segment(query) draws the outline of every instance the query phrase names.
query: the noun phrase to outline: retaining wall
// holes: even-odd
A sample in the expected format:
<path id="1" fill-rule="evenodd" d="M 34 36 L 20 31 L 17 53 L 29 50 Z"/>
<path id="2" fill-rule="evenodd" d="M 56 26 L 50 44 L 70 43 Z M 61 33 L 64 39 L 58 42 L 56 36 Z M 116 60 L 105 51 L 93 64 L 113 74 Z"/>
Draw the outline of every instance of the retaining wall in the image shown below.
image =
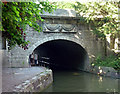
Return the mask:
<path id="1" fill-rule="evenodd" d="M 40 92 L 44 90 L 46 88 L 51 84 L 52 84 L 53 81 L 52 70 L 48 69 L 46 71 L 35 76 L 31 79 L 29 79 L 20 84 L 14 87 L 16 88 L 12 91 L 15 92 Z"/>
<path id="2" fill-rule="evenodd" d="M 97 66 L 91 66 L 90 70 L 88 71 L 91 73 L 92 73 L 104 76 L 115 78 L 120 79 L 120 71 L 118 71 L 111 67 L 107 67 Z"/>

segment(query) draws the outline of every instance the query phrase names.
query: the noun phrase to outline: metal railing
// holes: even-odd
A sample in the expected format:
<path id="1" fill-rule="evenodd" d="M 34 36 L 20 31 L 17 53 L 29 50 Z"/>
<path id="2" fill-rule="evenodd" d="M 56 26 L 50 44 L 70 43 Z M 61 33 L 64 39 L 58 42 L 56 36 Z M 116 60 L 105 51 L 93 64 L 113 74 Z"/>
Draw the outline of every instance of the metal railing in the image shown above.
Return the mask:
<path id="1" fill-rule="evenodd" d="M 38 60 L 38 65 L 41 66 L 49 68 L 50 67 L 50 63 L 47 61 L 51 58 L 45 57 L 41 57 L 41 60 Z"/>

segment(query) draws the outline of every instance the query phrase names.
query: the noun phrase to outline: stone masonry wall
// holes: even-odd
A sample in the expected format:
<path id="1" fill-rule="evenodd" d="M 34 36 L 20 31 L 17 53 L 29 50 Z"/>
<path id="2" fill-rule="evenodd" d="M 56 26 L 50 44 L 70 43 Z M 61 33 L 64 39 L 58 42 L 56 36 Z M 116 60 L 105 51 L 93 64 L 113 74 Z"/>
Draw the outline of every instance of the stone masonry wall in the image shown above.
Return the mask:
<path id="1" fill-rule="evenodd" d="M 85 68 L 87 71 L 89 67 L 91 62 L 93 61 L 95 57 L 99 55 L 103 55 L 103 57 L 105 53 L 104 51 L 105 47 L 104 46 L 104 41 L 100 40 L 101 39 L 96 38 L 96 36 L 90 32 L 89 28 L 91 27 L 87 25 L 86 25 L 83 23 L 77 23 L 77 20 L 75 20 L 69 17 L 65 19 L 64 20 L 62 16 L 60 16 L 59 19 L 63 24 L 67 22 L 71 21 L 71 24 L 75 24 L 77 27 L 77 32 L 73 33 L 66 33 L 60 32 L 62 33 L 56 32 L 57 33 L 38 32 L 36 31 L 32 28 L 28 26 L 27 27 L 26 34 L 27 32 L 26 40 L 29 40 L 30 42 L 28 46 L 28 48 L 29 49 L 25 50 L 17 46 L 13 49 L 10 51 L 11 55 L 11 57 L 9 57 L 9 62 L 6 63 L 11 63 L 11 67 L 28 67 L 28 60 L 29 56 L 34 50 L 36 48 L 43 43 L 48 41 L 60 39 L 72 41 L 80 45 L 87 51 L 89 58 L 89 62 L 85 64 Z M 10 67 L 9 64 L 4 64 L 7 65 L 9 66 L 7 67 Z M 49 16 L 47 20 L 49 21 Z M 61 11 L 63 10 L 58 10 Z M 67 19 L 69 20 L 66 20 Z M 76 23 L 73 23 L 74 22 Z"/>
<path id="2" fill-rule="evenodd" d="M 53 81 L 52 70 L 48 69 L 46 71 L 33 77 L 32 79 L 29 79 L 20 84 L 16 86 L 15 87 L 13 91 L 14 92 L 40 92 L 44 90 L 46 88 L 51 84 L 52 84 Z"/>
<path id="3" fill-rule="evenodd" d="M 74 34 L 73 33 L 69 34 L 65 33 L 46 33 L 42 32 L 38 33 L 38 32 L 33 30 L 32 28 L 28 26 L 26 31 L 27 33 L 26 41 L 27 40 L 31 41 L 30 42 L 29 46 L 27 47 L 30 49 L 26 50 L 25 50 L 19 47 L 15 47 L 15 48 L 11 50 L 11 61 L 12 67 L 27 67 L 28 65 L 28 60 L 29 54 L 31 54 L 35 48 L 36 48 L 41 44 L 48 41 L 53 40 L 60 39 L 69 40 L 77 43 L 81 45 L 87 52 L 89 56 L 90 62 L 92 62 L 92 61 L 96 56 L 100 55 L 104 55 L 104 42 L 98 39 L 96 41 L 96 37 L 89 31 L 85 25 L 79 25 L 78 28 L 78 32 Z"/>

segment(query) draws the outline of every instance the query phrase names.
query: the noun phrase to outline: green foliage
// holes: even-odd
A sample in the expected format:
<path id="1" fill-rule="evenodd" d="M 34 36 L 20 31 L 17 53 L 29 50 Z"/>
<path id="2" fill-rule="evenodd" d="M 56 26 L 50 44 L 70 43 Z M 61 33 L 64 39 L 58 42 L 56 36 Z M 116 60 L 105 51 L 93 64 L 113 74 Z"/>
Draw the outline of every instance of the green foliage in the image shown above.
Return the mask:
<path id="1" fill-rule="evenodd" d="M 25 64 L 23 60 L 22 64 L 24 65 Z"/>
<path id="2" fill-rule="evenodd" d="M 117 70 L 120 70 L 120 56 L 116 57 L 115 56 L 111 56 L 104 58 L 103 58 L 100 56 L 98 56 L 95 61 L 94 61 L 92 65 L 97 66 L 101 66 L 112 67 Z"/>
<path id="3" fill-rule="evenodd" d="M 54 2 L 54 4 L 58 7 L 56 8 L 63 9 L 74 9 L 74 6 L 75 2 L 70 2 L 61 1 L 57 2 Z"/>
<path id="4" fill-rule="evenodd" d="M 118 28 L 119 24 L 118 19 L 118 9 L 120 2 L 90 2 L 83 4 L 85 3 L 81 4 L 80 2 L 76 2 L 76 4 L 74 6 L 75 10 L 77 11 L 78 15 L 84 17 L 85 20 L 84 21 L 89 24 L 90 23 L 92 24 L 91 31 L 96 34 L 99 35 L 97 36 L 103 38 L 107 35 L 105 34 L 111 34 L 115 36 L 117 33 L 118 35 Z"/>
<path id="5" fill-rule="evenodd" d="M 17 44 L 18 45 L 21 47 L 27 48 L 28 41 L 25 40 L 26 35 L 25 31 L 26 27 L 26 25 L 28 25 L 32 27 L 37 31 L 39 32 L 42 31 L 42 27 L 38 25 L 36 21 L 45 21 L 41 18 L 40 13 L 43 14 L 43 10 L 44 11 L 52 12 L 54 10 L 56 6 L 52 4 L 47 1 L 48 2 L 41 2 L 38 4 L 37 4 L 33 2 L 2 2 L 2 27 L 3 37 L 4 37 L 8 40 L 9 44 L 10 48 L 11 47 Z"/>
<path id="6" fill-rule="evenodd" d="M 84 3 L 76 2 L 67 2 L 63 1 L 61 2 L 57 2 L 56 4 L 58 8 L 64 9 L 68 8 L 70 9 L 74 9 L 77 13 L 79 17 L 80 15 L 80 21 L 83 21 L 87 23 L 87 24 L 91 24 L 92 28 L 91 26 L 91 31 L 95 34 L 100 38 L 104 39 L 107 34 L 112 34 L 114 38 L 115 37 L 117 33 L 118 35 L 118 28 L 119 24 L 118 19 L 119 18 L 118 15 L 118 7 L 120 7 L 120 1 L 118 2 L 104 2 L 106 1 L 100 2 L 88 2 Z"/>

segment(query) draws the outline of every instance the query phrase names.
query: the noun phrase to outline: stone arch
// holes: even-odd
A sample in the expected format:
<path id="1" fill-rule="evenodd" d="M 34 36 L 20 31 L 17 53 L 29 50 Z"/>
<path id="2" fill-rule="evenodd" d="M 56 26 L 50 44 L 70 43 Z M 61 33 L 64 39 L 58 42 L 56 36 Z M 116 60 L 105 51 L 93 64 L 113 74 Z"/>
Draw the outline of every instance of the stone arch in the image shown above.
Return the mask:
<path id="1" fill-rule="evenodd" d="M 35 43 L 27 50 L 28 52 L 27 53 L 27 57 L 29 57 L 29 56 L 36 48 L 42 44 L 50 41 L 59 40 L 64 40 L 73 42 L 79 45 L 86 51 L 88 58 L 89 61 L 89 57 L 88 54 L 86 50 L 86 46 L 85 48 L 84 43 L 81 42 L 83 41 L 77 40 L 79 39 L 72 37 L 62 36 L 56 37 L 58 36 L 54 36 L 50 37 L 46 38 L 46 37 L 41 40 L 40 40 Z M 84 69 L 82 70 L 86 69 L 86 68 L 88 65 L 88 63 L 85 63 Z M 84 61 L 87 62 L 87 61 L 88 60 Z"/>
<path id="2" fill-rule="evenodd" d="M 31 46 L 27 51 L 27 56 L 33 52 L 35 48 L 36 48 L 40 45 L 48 41 L 50 41 L 60 39 L 71 41 L 76 43 L 80 45 L 86 50 L 86 47 L 84 45 L 84 43 L 83 43 L 79 40 L 76 38 L 65 36 L 66 37 L 62 36 L 58 36 L 60 37 L 54 36 L 50 37 L 46 38 L 46 37 L 41 40 L 38 41 Z"/>

